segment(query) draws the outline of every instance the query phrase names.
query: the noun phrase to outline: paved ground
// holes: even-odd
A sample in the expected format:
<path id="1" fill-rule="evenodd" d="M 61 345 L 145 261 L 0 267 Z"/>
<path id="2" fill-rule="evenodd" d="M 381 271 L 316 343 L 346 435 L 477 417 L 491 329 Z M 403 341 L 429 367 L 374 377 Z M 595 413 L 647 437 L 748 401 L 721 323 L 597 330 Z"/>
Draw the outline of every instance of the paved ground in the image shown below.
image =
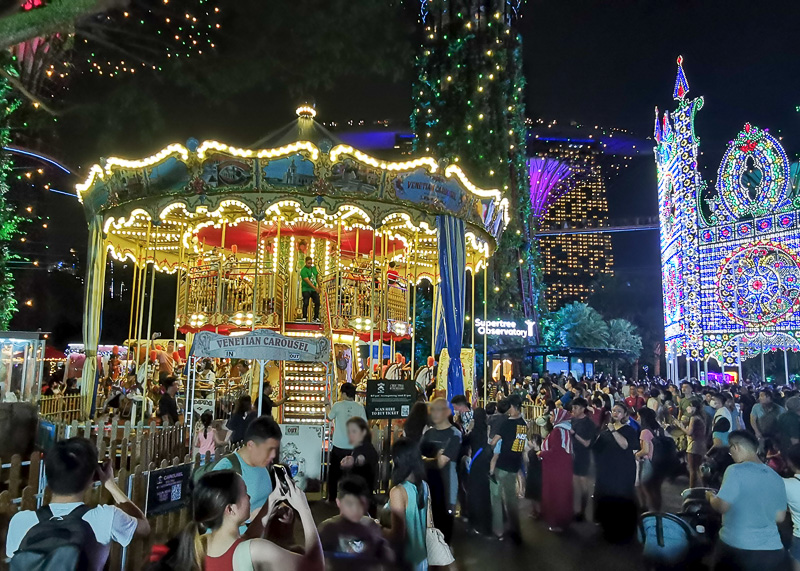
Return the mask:
<path id="1" fill-rule="evenodd" d="M 528 571 L 535 569 L 558 571 L 618 571 L 639 570 L 643 568 L 637 542 L 622 546 L 608 544 L 601 538 L 598 528 L 591 522 L 577 523 L 569 530 L 561 534 L 551 533 L 544 524 L 526 516 L 529 511 L 528 502 L 522 500 L 522 510 L 523 546 L 517 547 L 507 541 L 503 542 L 471 534 L 462 522 L 457 522 L 453 543 L 457 570 L 462 571 Z M 665 511 L 677 512 L 681 504 L 680 493 L 686 486 L 686 478 L 680 478 L 674 483 L 665 483 L 663 491 Z M 313 507 L 316 519 L 320 521 L 335 514 L 336 509 L 323 502 L 317 502 Z"/>

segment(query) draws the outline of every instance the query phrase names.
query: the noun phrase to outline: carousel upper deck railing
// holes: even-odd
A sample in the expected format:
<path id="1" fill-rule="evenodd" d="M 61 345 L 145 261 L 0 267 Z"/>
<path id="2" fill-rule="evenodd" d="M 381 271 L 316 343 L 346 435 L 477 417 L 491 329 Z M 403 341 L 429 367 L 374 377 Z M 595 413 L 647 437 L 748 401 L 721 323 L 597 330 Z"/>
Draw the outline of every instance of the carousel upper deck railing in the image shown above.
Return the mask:
<path id="1" fill-rule="evenodd" d="M 375 283 L 371 285 L 371 275 L 366 272 L 348 270 L 324 279 L 322 283 L 329 300 L 332 325 L 334 329 L 370 329 L 373 323 L 377 326 L 383 321 L 408 323 L 408 293 L 407 280 L 397 277 L 393 277 L 390 284 L 384 288 L 379 277 L 375 276 Z M 388 330 L 387 324 L 384 323 L 383 329 Z"/>
<path id="2" fill-rule="evenodd" d="M 180 279 L 178 302 L 179 311 L 178 324 L 182 327 L 198 327 L 204 325 L 230 324 L 247 326 L 256 323 L 267 326 L 277 326 L 283 311 L 283 277 L 268 269 L 256 269 L 255 262 L 239 262 L 223 263 L 211 262 L 191 267 Z"/>

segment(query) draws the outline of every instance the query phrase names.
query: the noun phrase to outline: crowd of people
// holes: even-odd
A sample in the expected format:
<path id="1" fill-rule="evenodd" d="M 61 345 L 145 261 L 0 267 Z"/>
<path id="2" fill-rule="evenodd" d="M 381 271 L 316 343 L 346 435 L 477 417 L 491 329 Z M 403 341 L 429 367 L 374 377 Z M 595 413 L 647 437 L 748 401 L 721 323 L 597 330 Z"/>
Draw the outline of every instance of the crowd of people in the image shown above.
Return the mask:
<path id="1" fill-rule="evenodd" d="M 458 520 L 468 532 L 517 545 L 524 543 L 521 518 L 540 519 L 551 533 L 562 534 L 577 522 L 593 520 L 606 542 L 623 543 L 633 539 L 641 513 L 664 510 L 664 482 L 685 477 L 688 488 L 706 488 L 705 501 L 722 519 L 715 552 L 709 559 L 717 569 L 800 569 L 800 396 L 791 386 L 776 388 L 765 384 L 705 385 L 689 380 L 676 385 L 657 378 L 634 383 L 601 376 L 581 379 L 560 375 L 496 386 L 489 402 L 479 402 L 464 395 L 416 402 L 407 418 L 394 424 L 389 487 L 382 487 L 380 452 L 372 440 L 373 429 L 351 383 L 340 385 L 338 400 L 326 409 L 333 428 L 328 475 L 328 500 L 339 514 L 316 525 L 305 495 L 277 463 L 282 435 L 272 413 L 271 387 L 265 387 L 259 406 L 243 395 L 223 426 L 211 411 L 201 414 L 194 439 L 195 452 L 213 457 L 194 473 L 189 525 L 168 543 L 161 557 L 154 557 L 152 569 L 244 570 L 257 568 L 288 569 L 358 568 L 423 570 L 453 562 L 450 547 Z M 136 536 L 150 533 L 147 519 L 116 485 L 108 463 L 99 464 L 95 446 L 85 439 L 74 438 L 56 443 L 45 457 L 45 472 L 53 499 L 44 509 L 19 512 L 10 522 L 6 547 L 12 569 L 32 568 L 54 554 L 90 569 L 103 569 L 111 543 L 126 545 Z M 116 504 L 89 508 L 82 503 L 87 488 L 103 485 Z M 157 411 L 172 422 L 176 384 L 167 376 Z M 80 541 L 77 549 L 54 530 L 66 525 Z M 780 536 L 782 521 L 794 524 L 790 538 Z M 302 542 L 297 541 L 293 529 L 302 529 Z M 221 452 L 232 441 L 236 451 Z"/>
<path id="2" fill-rule="evenodd" d="M 733 385 L 704 384 L 688 379 L 677 385 L 657 378 L 635 383 L 601 376 L 577 379 L 561 375 L 496 385 L 497 400 L 454 417 L 468 447 L 462 485 L 467 492 L 466 515 L 475 532 L 519 541 L 517 497 L 529 497 L 532 517 L 542 519 L 555 534 L 586 518 L 588 509 L 608 542 L 625 542 L 634 535 L 640 513 L 661 511 L 664 482 L 686 474 L 689 488 L 708 488 L 706 501 L 721 517 L 721 528 L 713 560 L 719 569 L 800 569 L 800 417 L 800 394 L 791 386 L 776 388 L 767 384 L 747 382 Z M 503 470 L 502 454 L 509 449 L 497 442 L 519 442 L 525 453 L 521 467 L 509 463 L 510 472 Z M 540 416 L 525 419 L 531 426 L 526 441 L 519 413 L 520 402 Z M 789 511 L 794 525 L 792 536 L 781 539 L 779 526 Z M 483 517 L 487 489 L 493 511 L 491 531 Z M 487 442 L 494 455 L 488 467 L 478 462 Z M 484 437 L 484 418 L 488 419 L 489 435 Z M 452 403 L 456 411 L 462 401 L 458 396 Z"/>

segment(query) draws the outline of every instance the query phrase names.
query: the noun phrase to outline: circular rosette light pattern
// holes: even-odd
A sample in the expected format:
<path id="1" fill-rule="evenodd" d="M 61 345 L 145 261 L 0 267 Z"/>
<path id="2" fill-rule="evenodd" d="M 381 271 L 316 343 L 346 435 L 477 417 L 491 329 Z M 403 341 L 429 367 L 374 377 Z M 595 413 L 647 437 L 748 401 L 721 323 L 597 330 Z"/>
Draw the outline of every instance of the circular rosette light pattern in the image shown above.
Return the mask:
<path id="1" fill-rule="evenodd" d="M 785 152 L 779 142 L 766 131 L 747 123 L 734 141 L 730 142 L 721 162 L 717 179 L 717 189 L 727 210 L 736 219 L 748 216 L 760 216 L 771 213 L 789 204 L 787 199 L 789 162 Z"/>
<path id="2" fill-rule="evenodd" d="M 781 320 L 795 309 L 800 302 L 800 263 L 796 254 L 774 243 L 758 243 L 745 246 L 735 251 L 722 263 L 717 278 L 719 301 L 725 313 L 737 322 L 748 325 L 773 324 Z"/>

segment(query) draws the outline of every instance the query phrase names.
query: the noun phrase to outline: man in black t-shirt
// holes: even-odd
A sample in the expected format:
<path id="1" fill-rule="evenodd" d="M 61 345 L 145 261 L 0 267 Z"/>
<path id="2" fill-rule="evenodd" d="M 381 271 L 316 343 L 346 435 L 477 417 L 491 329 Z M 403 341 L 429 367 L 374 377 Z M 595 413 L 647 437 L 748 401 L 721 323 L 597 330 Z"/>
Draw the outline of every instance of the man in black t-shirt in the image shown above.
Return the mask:
<path id="1" fill-rule="evenodd" d="M 521 415 L 521 399 L 516 395 L 512 395 L 507 399 L 509 404 L 508 418 L 500 427 L 491 444 L 493 450 L 500 442 L 500 450 L 493 456 L 490 468 L 490 474 L 499 486 L 499 499 L 495 495 L 494 501 L 500 500 L 508 517 L 509 537 L 517 544 L 521 543 L 518 497 L 516 488 L 517 474 L 522 466 L 522 458 L 527 440 L 527 426 Z M 503 530 L 494 529 L 496 534 Z"/>
<path id="2" fill-rule="evenodd" d="M 430 414 L 433 427 L 424 433 L 421 442 L 422 454 L 432 459 L 428 464 L 429 481 L 433 511 L 434 524 L 444 535 L 448 543 L 452 535 L 454 509 L 457 502 L 458 482 L 456 470 L 461 446 L 461 432 L 449 420 L 450 411 L 447 400 L 440 398 L 434 400 L 431 404 Z M 441 480 L 442 484 L 440 491 L 437 480 Z"/>
<path id="3" fill-rule="evenodd" d="M 161 418 L 164 425 L 177 423 L 179 419 L 178 409 L 175 397 L 178 391 L 178 385 L 175 377 L 167 377 L 162 382 L 165 392 L 160 399 L 158 407 L 158 416 Z"/>

